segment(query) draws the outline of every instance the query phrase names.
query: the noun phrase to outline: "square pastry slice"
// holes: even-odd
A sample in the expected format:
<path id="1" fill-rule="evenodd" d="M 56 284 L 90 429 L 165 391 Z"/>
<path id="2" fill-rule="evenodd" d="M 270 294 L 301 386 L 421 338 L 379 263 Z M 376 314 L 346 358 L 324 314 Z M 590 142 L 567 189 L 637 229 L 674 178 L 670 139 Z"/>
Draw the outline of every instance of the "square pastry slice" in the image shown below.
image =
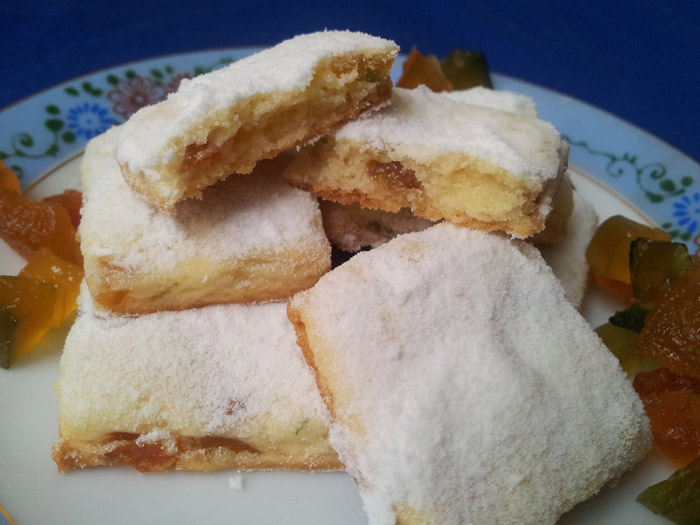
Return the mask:
<path id="1" fill-rule="evenodd" d="M 172 211 L 175 204 L 184 198 L 200 196 L 204 188 L 234 173 L 250 173 L 259 160 L 273 157 L 280 152 L 321 135 L 340 122 L 347 120 L 383 103 L 390 97 L 392 85 L 389 73 L 399 48 L 393 42 L 361 33 L 342 31 L 325 31 L 296 37 L 234 63 L 226 68 L 182 82 L 178 91 L 159 104 L 144 108 L 132 116 L 123 128 L 116 152 L 117 159 L 129 184 L 159 208 Z"/>
<path id="2" fill-rule="evenodd" d="M 444 223 L 421 232 L 403 235 L 369 252 L 359 254 L 325 276 L 314 287 L 294 297 L 287 308 L 307 360 L 316 371 L 317 382 L 331 413 L 330 440 L 359 488 L 371 524 L 438 523 L 444 525 L 469 523 L 550 524 L 575 504 L 591 496 L 646 455 L 651 447 L 650 428 L 642 404 L 617 361 L 565 297 L 560 285 L 533 245 Z"/>
<path id="3" fill-rule="evenodd" d="M 122 177 L 113 155 L 114 129 L 88 143 L 81 167 L 84 196 L 83 215 L 79 230 L 87 280 L 93 299 L 99 307 L 121 313 L 144 313 L 163 310 L 178 310 L 218 303 L 263 301 L 287 298 L 311 285 L 330 268 L 330 246 L 323 230 L 319 205 L 312 196 L 287 184 L 280 176 L 277 161 L 265 161 L 251 174 L 224 181 L 207 189 L 202 199 L 183 202 L 174 216 L 158 211 L 130 189 Z"/>
<path id="4" fill-rule="evenodd" d="M 185 470 L 244 469 L 314 469 L 333 470 L 343 468 L 328 441 L 325 410 L 311 374 L 295 342 L 294 330 L 286 315 L 286 302 L 261 305 L 220 305 L 178 312 L 162 312 L 134 318 L 97 314 L 84 286 L 80 296 L 79 314 L 66 340 L 56 391 L 58 396 L 60 437 L 52 449 L 59 471 L 103 465 L 131 465 L 142 471 L 173 469 Z"/>
<path id="5" fill-rule="evenodd" d="M 526 237 L 542 230 L 568 160 L 568 146 L 551 125 L 528 115 L 517 114 L 463 103 L 420 87 L 414 90 L 394 89 L 390 104 L 380 110 L 351 122 L 302 150 L 284 173 L 287 180 L 326 199 L 346 204 L 356 202 L 365 207 L 395 212 L 406 206 L 417 216 L 434 221 L 442 220 L 483 230 L 503 230 L 517 237 Z"/>

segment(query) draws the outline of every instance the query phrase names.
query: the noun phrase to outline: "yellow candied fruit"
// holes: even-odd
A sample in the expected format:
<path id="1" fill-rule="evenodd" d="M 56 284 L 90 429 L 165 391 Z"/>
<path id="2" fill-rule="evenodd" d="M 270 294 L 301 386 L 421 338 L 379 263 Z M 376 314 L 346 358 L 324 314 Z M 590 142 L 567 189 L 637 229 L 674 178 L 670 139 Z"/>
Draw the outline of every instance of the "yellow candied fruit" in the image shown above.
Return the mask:
<path id="1" fill-rule="evenodd" d="M 671 236 L 663 230 L 643 225 L 622 216 L 617 215 L 609 218 L 600 225 L 594 235 L 587 249 L 586 258 L 592 270 L 601 277 L 614 280 L 629 285 L 631 281 L 629 263 L 630 245 L 636 239 L 642 237 L 654 240 L 671 241 Z"/>

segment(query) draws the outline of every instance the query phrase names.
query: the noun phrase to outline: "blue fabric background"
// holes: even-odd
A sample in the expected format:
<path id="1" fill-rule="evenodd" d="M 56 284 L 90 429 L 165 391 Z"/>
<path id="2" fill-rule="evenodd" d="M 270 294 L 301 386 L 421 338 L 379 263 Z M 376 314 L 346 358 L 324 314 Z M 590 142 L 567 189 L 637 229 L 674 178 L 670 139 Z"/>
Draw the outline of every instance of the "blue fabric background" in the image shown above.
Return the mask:
<path id="1" fill-rule="evenodd" d="M 525 0 L 520 2 L 498 0 L 418 2 L 414 0 L 361 2 L 283 2 L 272 0 L 253 2 L 219 2 L 186 0 L 56 1 L 49 2 L 5 0 L 0 11 L 0 48 L 2 55 L 0 75 L 0 108 L 53 85 L 98 69 L 156 55 L 233 46 L 269 45 L 296 34 L 327 28 L 360 30 L 396 40 L 405 52 L 415 45 L 423 52 L 444 56 L 454 47 L 482 49 L 487 55 L 492 70 L 518 77 L 571 95 L 598 106 L 628 120 L 672 144 L 696 159 L 700 159 L 700 104 L 698 100 L 700 77 L 700 3 L 688 1 L 621 0 L 574 2 Z"/>

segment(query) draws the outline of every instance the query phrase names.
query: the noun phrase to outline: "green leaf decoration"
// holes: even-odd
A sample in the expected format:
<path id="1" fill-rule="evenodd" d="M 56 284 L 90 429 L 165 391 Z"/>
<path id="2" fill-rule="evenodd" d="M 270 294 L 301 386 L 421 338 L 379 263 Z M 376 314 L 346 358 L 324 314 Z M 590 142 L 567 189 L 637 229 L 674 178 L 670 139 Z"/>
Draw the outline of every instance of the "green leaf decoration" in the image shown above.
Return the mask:
<path id="1" fill-rule="evenodd" d="M 23 133 L 19 134 L 19 143 L 24 147 L 31 147 L 34 145 L 34 141 L 31 135 L 30 135 L 26 133 Z"/>
<path id="2" fill-rule="evenodd" d="M 0 151 L 0 160 L 4 160 L 8 158 L 9 156 L 8 154 L 2 151 Z"/>
<path id="3" fill-rule="evenodd" d="M 682 186 L 687 187 L 693 184 L 693 178 L 689 176 L 684 176 L 680 181 Z"/>
<path id="4" fill-rule="evenodd" d="M 686 242 L 690 240 L 692 237 L 692 233 L 688 232 L 685 232 L 680 235 L 680 239 Z"/>
<path id="5" fill-rule="evenodd" d="M 673 240 L 679 236 L 680 232 L 679 230 L 673 230 L 669 232 Z"/>
<path id="6" fill-rule="evenodd" d="M 24 175 L 24 170 L 19 166 L 15 164 L 10 166 L 11 170 L 15 173 L 18 178 L 22 178 Z"/>
<path id="7" fill-rule="evenodd" d="M 46 154 L 50 156 L 56 156 L 59 150 L 59 149 L 58 145 L 54 143 L 47 149 Z"/>
<path id="8" fill-rule="evenodd" d="M 73 96 L 77 96 L 79 95 L 79 91 L 73 87 L 66 87 L 64 91 L 69 95 Z"/>
<path id="9" fill-rule="evenodd" d="M 60 113 L 60 109 L 57 106 L 53 105 L 49 105 L 45 107 L 46 111 L 46 112 L 52 115 L 57 115 Z"/>
<path id="10" fill-rule="evenodd" d="M 83 82 L 81 86 L 84 91 L 92 96 L 97 97 L 101 96 L 103 92 L 101 89 L 97 88 L 94 87 L 90 82 L 86 81 L 84 82 Z"/>
<path id="11" fill-rule="evenodd" d="M 165 72 L 169 74 L 172 74 L 174 70 L 172 66 L 168 65 L 167 64 L 164 68 Z"/>
<path id="12" fill-rule="evenodd" d="M 661 180 L 660 185 L 661 189 L 668 192 L 672 192 L 676 190 L 676 184 L 671 180 L 667 179 L 662 181 Z"/>
<path id="13" fill-rule="evenodd" d="M 63 141 L 69 144 L 75 142 L 76 136 L 75 138 L 75 134 L 71 131 L 67 131 L 63 133 L 61 137 Z"/>
<path id="14" fill-rule="evenodd" d="M 62 120 L 58 119 L 50 119 L 45 122 L 45 124 L 46 128 L 53 132 L 57 132 L 61 130 L 64 126 L 64 122 Z"/>
<path id="15" fill-rule="evenodd" d="M 665 222 L 667 223 L 662 224 L 662 228 L 666 230 L 667 230 L 673 226 L 673 223 Z"/>
<path id="16" fill-rule="evenodd" d="M 613 325 L 621 328 L 625 328 L 637 333 L 641 332 L 647 315 L 649 310 L 641 305 L 633 304 L 625 310 L 615 312 L 615 314 L 609 318 L 609 322 Z"/>
<path id="17" fill-rule="evenodd" d="M 110 84 L 114 86 L 116 86 L 119 82 L 119 78 L 115 75 L 111 74 L 106 77 L 106 81 Z"/>
<path id="18" fill-rule="evenodd" d="M 652 193 L 647 193 L 647 195 L 649 199 L 652 203 L 658 203 L 663 201 L 664 197 L 660 195 Z"/>
<path id="19" fill-rule="evenodd" d="M 125 77 L 128 79 L 133 79 L 138 77 L 137 73 L 135 71 L 131 70 L 127 70 L 125 73 Z"/>
<path id="20" fill-rule="evenodd" d="M 152 68 L 154 69 L 151 69 L 150 74 L 154 77 L 159 79 L 163 77 L 163 75 L 161 71 L 156 68 Z"/>

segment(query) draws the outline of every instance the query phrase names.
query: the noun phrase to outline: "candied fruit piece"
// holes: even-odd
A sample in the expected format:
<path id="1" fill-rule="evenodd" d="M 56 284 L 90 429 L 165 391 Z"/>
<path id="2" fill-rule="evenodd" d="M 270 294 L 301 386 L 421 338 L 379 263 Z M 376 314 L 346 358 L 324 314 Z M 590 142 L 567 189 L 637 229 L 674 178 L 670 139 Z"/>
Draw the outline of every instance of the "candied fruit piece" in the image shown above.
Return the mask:
<path id="1" fill-rule="evenodd" d="M 638 496 L 637 501 L 645 506 L 655 513 L 663 516 L 679 525 L 697 525 L 700 521 L 700 456 L 682 469 L 677 471 L 666 480 L 652 486 L 648 488 Z"/>
<path id="2" fill-rule="evenodd" d="M 610 323 L 615 326 L 628 329 L 638 334 L 643 328 L 648 311 L 648 309 L 638 304 L 633 304 L 624 310 L 616 312 L 614 315 L 609 318 Z"/>
<path id="3" fill-rule="evenodd" d="M 624 217 L 618 215 L 609 218 L 598 227 L 586 251 L 586 258 L 592 270 L 606 279 L 612 279 L 627 284 L 631 283 L 629 262 L 630 246 L 632 241 L 640 237 L 656 240 L 671 241 L 670 235 L 662 230 L 643 225 Z"/>
<path id="4" fill-rule="evenodd" d="M 56 306 L 53 319 L 52 326 L 59 327 L 76 308 L 76 303 L 83 274 L 83 268 L 55 256 L 48 248 L 41 248 L 29 259 L 27 265 L 20 271 L 19 276 L 55 284 L 57 293 L 56 300 Z"/>
<path id="5" fill-rule="evenodd" d="M 673 283 L 657 298 L 647 316 L 639 338 L 638 351 L 668 368 L 676 374 L 700 377 L 700 263 L 695 259 L 693 265 L 688 272 Z"/>
<path id="6" fill-rule="evenodd" d="M 631 284 L 626 283 L 613 279 L 605 278 L 596 271 L 590 268 L 590 274 L 598 287 L 606 293 L 618 299 L 626 304 L 630 304 L 634 298 Z"/>
<path id="7" fill-rule="evenodd" d="M 76 237 L 76 230 L 73 226 L 68 213 L 62 205 L 54 202 L 32 202 L 9 190 L 0 190 L 0 216 L 4 217 L 0 224 L 0 236 L 16 251 L 22 256 L 27 259 L 36 251 L 43 246 L 50 248 L 55 254 L 64 259 L 75 264 L 82 265 L 82 257 Z"/>
<path id="8" fill-rule="evenodd" d="M 12 344 L 14 340 L 18 322 L 16 318 L 5 308 L 0 308 L 0 368 L 9 369 L 12 350 Z"/>
<path id="9" fill-rule="evenodd" d="M 630 269 L 633 292 L 635 300 L 641 303 L 650 305 L 658 295 L 676 279 L 685 274 L 691 265 L 691 258 L 685 245 L 681 243 L 659 241 L 643 238 L 639 238 L 631 243 L 630 256 Z"/>
<path id="10" fill-rule="evenodd" d="M 485 55 L 482 51 L 453 49 L 450 54 L 441 61 L 441 67 L 454 89 L 461 90 L 467 89 L 478 86 L 493 88 Z"/>
<path id="11" fill-rule="evenodd" d="M 643 402 L 647 416 L 650 420 L 654 440 L 663 453 L 677 465 L 682 467 L 700 455 L 700 379 L 676 375 L 667 369 L 663 368 L 649 372 L 638 373 L 632 384 Z"/>
<path id="12" fill-rule="evenodd" d="M 13 361 L 24 353 L 32 346 L 38 342 L 51 326 L 53 320 L 57 293 L 55 285 L 19 276 L 0 276 L 0 308 L 5 308 L 18 322 L 14 336 L 11 359 Z"/>
<path id="13" fill-rule="evenodd" d="M 445 75 L 438 59 L 433 55 L 423 56 L 415 47 L 410 53 L 403 65 L 403 70 L 402 75 L 396 84 L 397 87 L 409 89 L 414 89 L 420 85 L 424 85 L 435 92 L 448 91 L 452 91 L 452 86 Z"/>
<path id="14" fill-rule="evenodd" d="M 380 182 L 387 188 L 396 188 L 423 189 L 422 183 L 416 178 L 415 173 L 412 169 L 404 167 L 402 163 L 397 161 L 385 162 L 381 162 L 370 160 L 367 165 L 368 172 L 372 178 Z"/>
<path id="15" fill-rule="evenodd" d="M 700 395 L 700 379 L 676 374 L 663 367 L 649 372 L 642 372 L 637 375 L 634 380 L 633 385 L 640 397 L 657 392 L 669 392 L 683 390 L 689 391 L 696 395 Z"/>
<path id="16" fill-rule="evenodd" d="M 629 376 L 633 376 L 639 372 L 645 370 L 649 370 L 658 367 L 658 364 L 638 353 L 636 349 L 638 334 L 630 329 L 614 325 L 610 323 L 606 323 L 595 330 L 598 335 L 607 347 L 620 362 L 621 366 Z"/>
<path id="17" fill-rule="evenodd" d="M 642 398 L 647 416 L 650 421 L 654 441 L 664 454 L 677 466 L 682 467 L 700 455 L 700 397 L 685 390 L 651 393 Z"/>
<path id="18" fill-rule="evenodd" d="M 54 195 L 44 198 L 42 202 L 54 202 L 62 205 L 68 213 L 73 227 L 77 229 L 80 223 L 81 218 L 82 198 L 82 192 L 77 190 L 69 189 L 60 194 Z"/>
<path id="19" fill-rule="evenodd" d="M 9 190 L 15 193 L 20 193 L 20 183 L 18 178 L 15 173 L 0 160 L 0 190 L 4 189 Z"/>

